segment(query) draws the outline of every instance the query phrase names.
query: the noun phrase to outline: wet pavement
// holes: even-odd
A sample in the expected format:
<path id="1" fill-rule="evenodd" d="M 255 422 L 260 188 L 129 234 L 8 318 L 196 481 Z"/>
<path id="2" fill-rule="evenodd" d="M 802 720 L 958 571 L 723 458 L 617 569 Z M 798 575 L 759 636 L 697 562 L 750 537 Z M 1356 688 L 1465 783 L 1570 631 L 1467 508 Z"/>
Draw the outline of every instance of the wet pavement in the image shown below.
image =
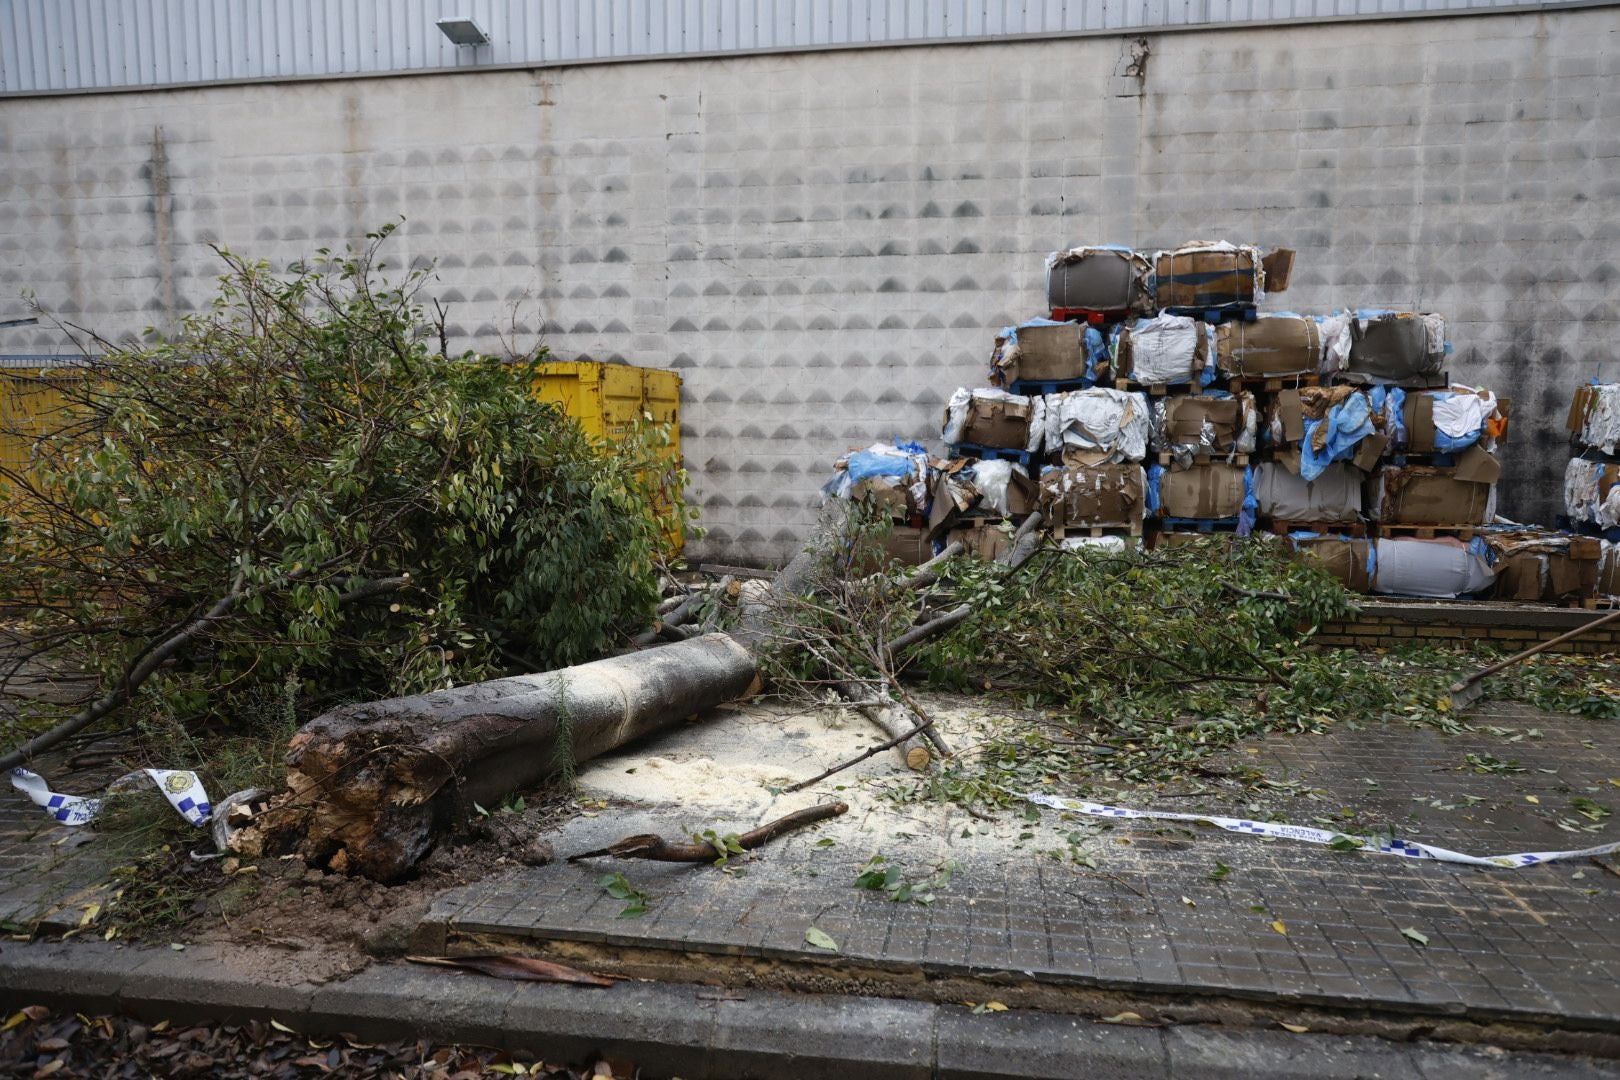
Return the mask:
<path id="1" fill-rule="evenodd" d="M 1014 812 L 988 824 L 936 804 L 897 805 L 869 791 L 893 766 L 882 764 L 823 784 L 822 794 L 852 801 L 850 815 L 789 837 L 727 868 L 602 860 L 524 869 L 441 896 L 418 931 L 423 942 L 464 949 L 498 944 L 635 965 L 666 957 L 660 977 L 720 982 L 769 980 L 765 967 L 800 970 L 796 986 L 814 985 L 817 966 L 881 994 L 942 999 L 981 982 L 1009 1003 L 1040 1000 L 1041 991 L 1207 996 L 1407 1017 L 1429 1015 L 1620 1033 L 1620 874 L 1614 861 L 1582 859 L 1520 869 L 1484 869 L 1227 834 L 1194 826 L 1115 822 L 1046 812 L 1029 821 Z M 1105 792 L 1108 802 L 1397 835 L 1478 855 L 1591 847 L 1620 837 L 1606 811 L 1620 802 L 1620 745 L 1614 724 L 1487 703 L 1473 710 L 1473 733 L 1449 734 L 1397 724 L 1339 728 L 1323 736 L 1275 736 L 1225 752 L 1210 763 L 1231 773 L 1258 769 L 1269 781 L 1256 796 L 1217 781 L 1207 790 Z M 742 806 L 718 779 L 713 797 L 628 803 L 616 778 L 646 769 L 653 750 L 665 769 L 700 760 L 722 776 L 728 759 L 741 763 L 781 729 L 752 730 L 741 714 L 594 764 L 581 781 L 613 797 L 598 815 L 567 824 L 554 845 L 563 856 L 641 831 L 676 836 L 709 827 L 746 829 L 799 805 L 765 795 Z M 930 904 L 897 901 L 855 885 L 856 875 L 879 853 L 925 891 L 946 862 L 954 871 Z M 598 879 L 617 871 L 652 898 L 646 915 L 626 918 Z M 820 748 L 812 745 L 784 775 L 809 775 Z M 806 943 L 812 926 L 836 942 L 836 953 Z"/>

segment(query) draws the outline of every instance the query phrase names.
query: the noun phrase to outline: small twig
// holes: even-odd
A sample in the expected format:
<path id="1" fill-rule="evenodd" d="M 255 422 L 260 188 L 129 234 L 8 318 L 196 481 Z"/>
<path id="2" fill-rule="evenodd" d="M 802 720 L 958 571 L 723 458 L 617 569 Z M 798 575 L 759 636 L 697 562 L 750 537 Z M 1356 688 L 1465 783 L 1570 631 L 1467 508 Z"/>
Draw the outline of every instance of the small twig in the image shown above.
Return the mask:
<path id="1" fill-rule="evenodd" d="M 844 761 L 829 768 L 817 775 L 782 789 L 785 793 L 797 792 L 892 748 L 914 737 L 925 734 L 926 729 L 934 723 L 930 718 L 911 729 L 870 748 L 858 756 Z"/>

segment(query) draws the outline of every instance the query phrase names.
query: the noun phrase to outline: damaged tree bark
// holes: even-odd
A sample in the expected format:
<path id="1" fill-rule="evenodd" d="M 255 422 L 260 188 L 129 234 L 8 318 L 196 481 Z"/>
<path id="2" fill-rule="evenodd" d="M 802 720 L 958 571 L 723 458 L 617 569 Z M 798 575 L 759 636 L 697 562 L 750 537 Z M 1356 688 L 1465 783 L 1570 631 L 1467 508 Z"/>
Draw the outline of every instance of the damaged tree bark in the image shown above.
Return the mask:
<path id="1" fill-rule="evenodd" d="M 337 708 L 308 723 L 290 743 L 288 786 L 252 824 L 233 835 L 233 847 L 248 855 L 296 853 L 312 863 L 390 883 L 404 877 L 446 829 L 478 803 L 487 804 L 640 736 L 757 691 L 759 683 L 754 656 L 726 634 L 710 635 L 547 673 L 496 680 L 434 693 Z"/>

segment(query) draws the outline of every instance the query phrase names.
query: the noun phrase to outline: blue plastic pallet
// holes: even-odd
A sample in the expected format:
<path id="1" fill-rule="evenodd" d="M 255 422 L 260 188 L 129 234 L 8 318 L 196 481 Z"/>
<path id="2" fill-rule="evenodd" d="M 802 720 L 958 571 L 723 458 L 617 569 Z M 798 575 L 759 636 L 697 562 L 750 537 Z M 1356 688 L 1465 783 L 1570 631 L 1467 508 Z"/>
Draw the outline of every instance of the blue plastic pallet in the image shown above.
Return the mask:
<path id="1" fill-rule="evenodd" d="M 1257 320 L 1257 307 L 1252 304 L 1235 304 L 1209 307 L 1170 307 L 1162 309 L 1167 313 L 1179 316 L 1197 318 L 1215 325 L 1235 321 L 1252 322 Z"/>
<path id="2" fill-rule="evenodd" d="M 1235 531 L 1239 525 L 1239 519 L 1235 517 L 1222 519 L 1195 519 L 1172 517 L 1161 517 L 1157 519 L 1162 531 L 1166 530 L 1189 531 L 1204 533 L 1215 533 Z"/>
<path id="3" fill-rule="evenodd" d="M 961 443 L 951 445 L 952 455 L 988 460 L 1008 460 L 1016 462 L 1028 468 L 1032 455 L 1026 450 L 1020 450 L 982 446 L 969 443 Z"/>
<path id="4" fill-rule="evenodd" d="M 1019 395 L 1030 396 L 1052 394 L 1069 391 L 1089 389 L 1096 386 L 1096 380 L 1084 377 L 1074 379 L 1058 380 L 1014 380 L 1010 386 L 1010 392 Z"/>

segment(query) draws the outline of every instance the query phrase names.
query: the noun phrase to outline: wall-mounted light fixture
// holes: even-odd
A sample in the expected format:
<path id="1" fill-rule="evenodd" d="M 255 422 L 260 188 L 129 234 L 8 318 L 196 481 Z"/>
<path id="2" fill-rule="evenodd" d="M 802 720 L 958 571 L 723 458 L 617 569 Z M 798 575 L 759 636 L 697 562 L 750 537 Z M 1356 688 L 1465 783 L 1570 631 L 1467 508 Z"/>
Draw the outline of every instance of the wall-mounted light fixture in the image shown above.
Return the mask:
<path id="1" fill-rule="evenodd" d="M 456 46 L 476 46 L 489 44 L 490 40 L 488 36 L 471 17 L 455 17 L 437 20 L 436 26 Z"/>

